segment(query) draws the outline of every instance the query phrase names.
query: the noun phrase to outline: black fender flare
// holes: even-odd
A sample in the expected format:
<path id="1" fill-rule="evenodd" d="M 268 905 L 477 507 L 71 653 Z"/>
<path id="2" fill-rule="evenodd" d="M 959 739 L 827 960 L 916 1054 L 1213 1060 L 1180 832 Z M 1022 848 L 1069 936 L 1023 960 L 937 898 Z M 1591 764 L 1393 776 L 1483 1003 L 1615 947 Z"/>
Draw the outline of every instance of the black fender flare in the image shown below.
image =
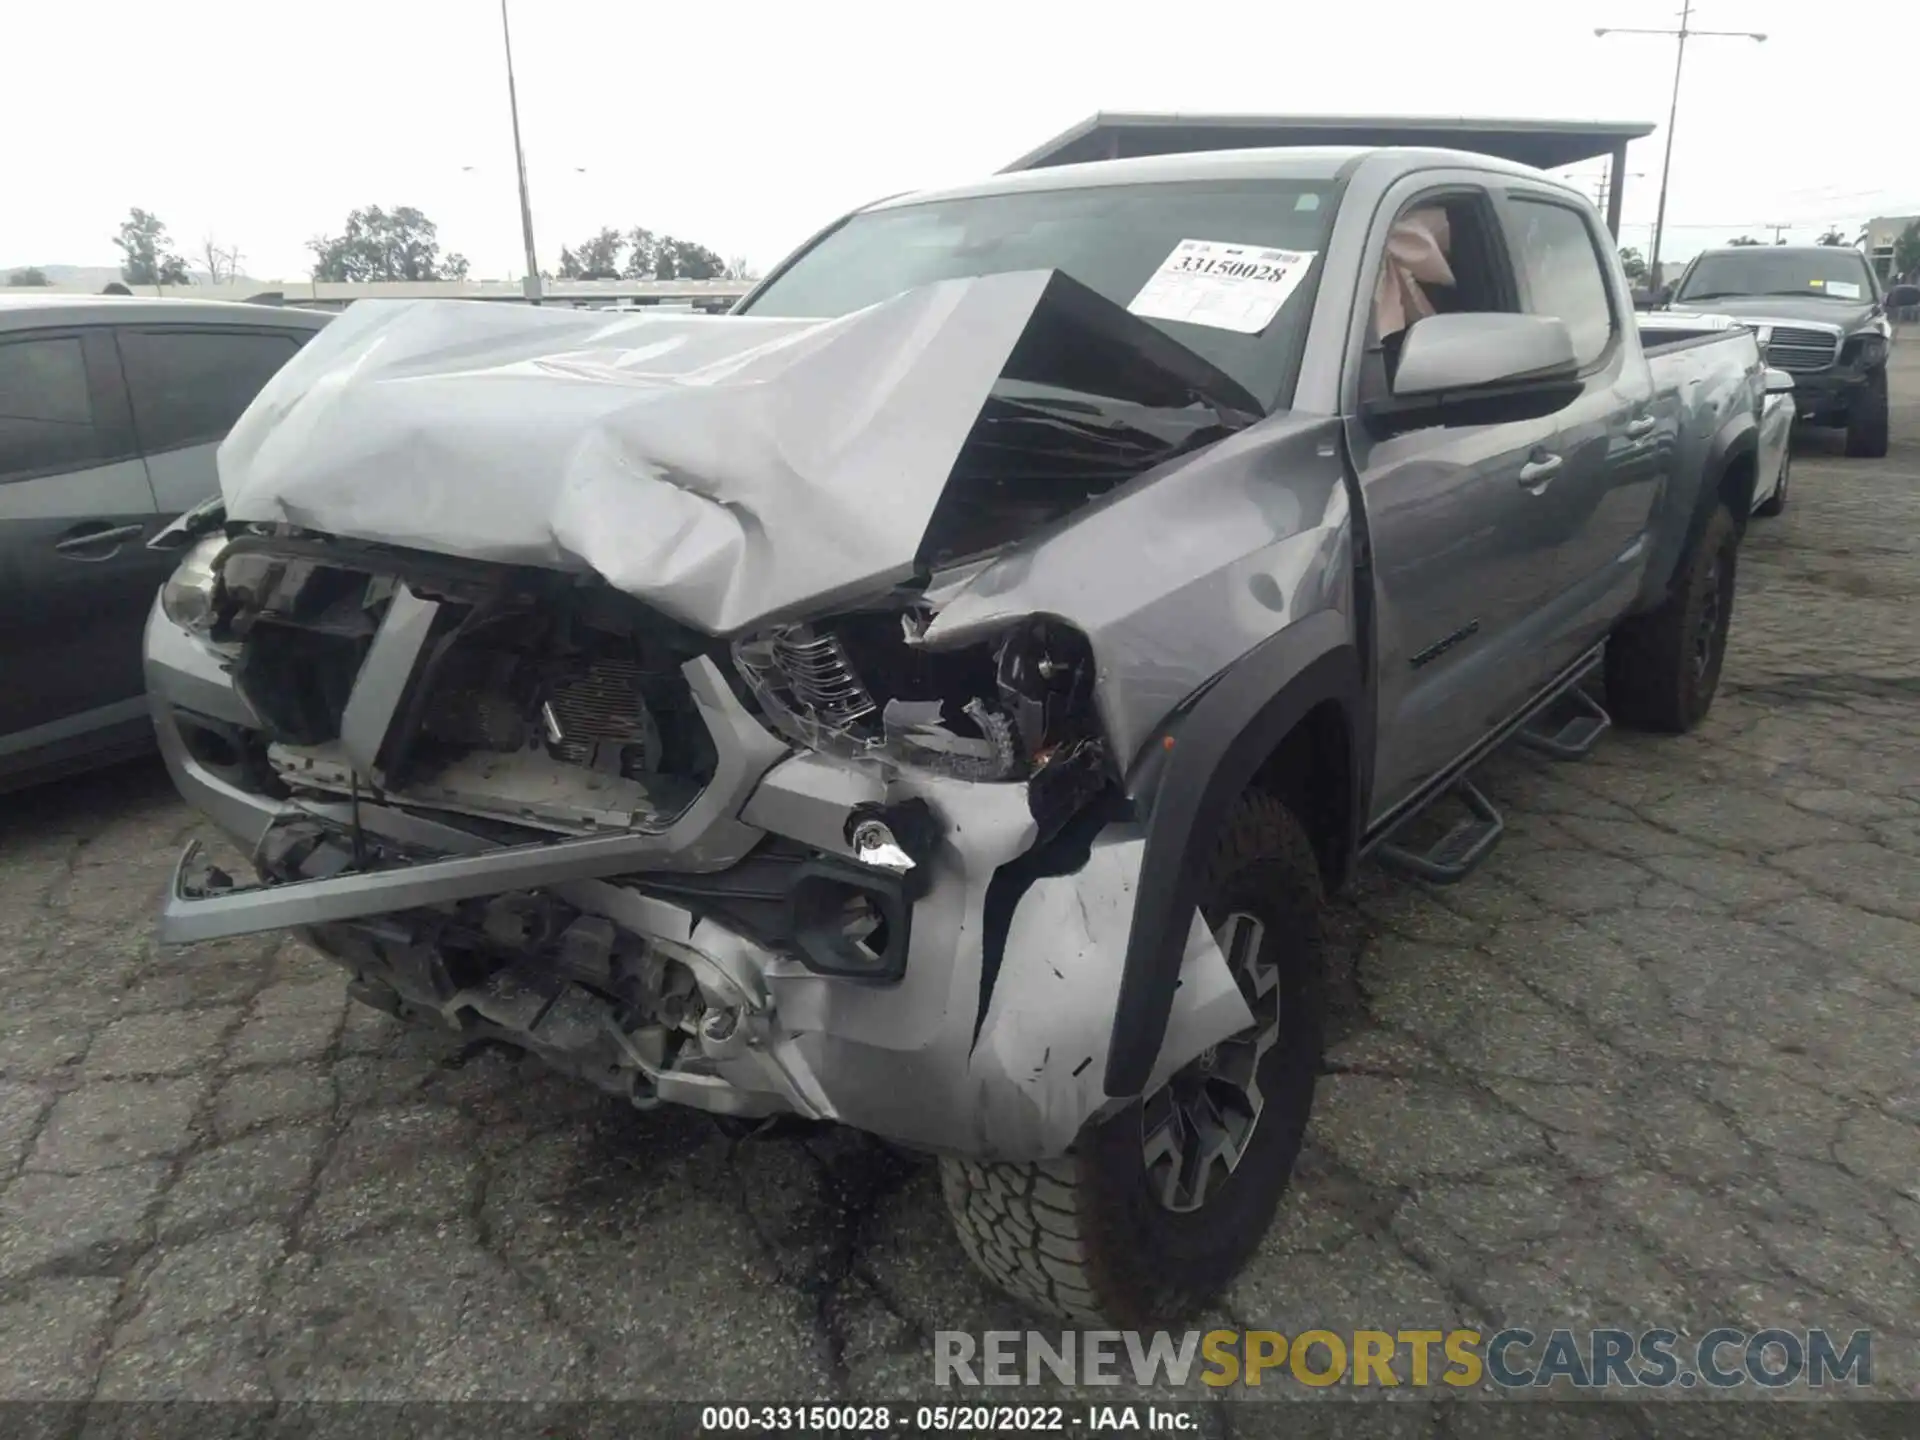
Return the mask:
<path id="1" fill-rule="evenodd" d="M 1745 455 L 1758 456 L 1759 428 L 1756 418 L 1744 411 L 1735 411 L 1715 435 L 1690 494 L 1676 495 L 1673 508 L 1687 507 L 1684 522 L 1671 512 L 1664 523 L 1657 522 L 1656 533 L 1666 537 L 1659 544 L 1631 614 L 1638 615 L 1655 611 L 1670 598 L 1675 580 L 1696 548 L 1715 507 L 1721 503 L 1724 479 L 1730 467 Z M 1736 524 L 1743 532 L 1749 516 L 1735 515 Z"/>
<path id="2" fill-rule="evenodd" d="M 1758 461 L 1759 425 L 1753 416 L 1741 410 L 1727 420 L 1716 434 L 1705 465 L 1675 572 L 1692 553 L 1714 509 L 1723 499 L 1723 484 L 1728 471 L 1742 458 L 1751 455 Z M 1744 529 L 1749 518 L 1748 514 L 1735 514 L 1736 527 Z"/>
<path id="3" fill-rule="evenodd" d="M 1163 1042 L 1210 844 L 1264 760 L 1313 709 L 1328 700 L 1339 704 L 1350 732 L 1354 797 L 1346 846 L 1356 847 L 1364 810 L 1358 793 L 1366 767 L 1362 747 L 1363 665 L 1345 615 L 1331 610 L 1282 631 L 1249 652 L 1216 678 L 1172 727 L 1162 727 L 1150 745 L 1161 750 L 1153 802 L 1147 818 L 1144 853 L 1108 1051 L 1104 1087 L 1109 1097 L 1132 1097 L 1145 1090 Z"/>

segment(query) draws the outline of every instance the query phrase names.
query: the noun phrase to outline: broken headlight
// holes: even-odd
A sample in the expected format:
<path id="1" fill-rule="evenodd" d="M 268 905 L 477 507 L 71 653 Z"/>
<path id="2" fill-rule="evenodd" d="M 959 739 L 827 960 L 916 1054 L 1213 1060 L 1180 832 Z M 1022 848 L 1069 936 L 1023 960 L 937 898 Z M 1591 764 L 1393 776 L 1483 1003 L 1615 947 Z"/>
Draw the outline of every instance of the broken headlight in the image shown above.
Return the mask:
<path id="1" fill-rule="evenodd" d="M 789 740 L 816 751 L 977 781 L 1026 780 L 1073 755 L 1098 769 L 1098 728 L 1092 711 L 1092 652 L 1079 632 L 1051 621 L 1025 621 L 983 643 L 935 651 L 918 644 L 920 629 L 911 614 L 875 610 L 816 624 L 785 627 L 735 642 L 733 659 L 766 716 Z"/>
<path id="2" fill-rule="evenodd" d="M 176 625 L 194 634 L 206 635 L 212 627 L 216 578 L 214 563 L 227 544 L 226 536 L 217 534 L 201 540 L 186 552 L 179 564 L 161 588 L 160 601 L 163 614 Z"/>

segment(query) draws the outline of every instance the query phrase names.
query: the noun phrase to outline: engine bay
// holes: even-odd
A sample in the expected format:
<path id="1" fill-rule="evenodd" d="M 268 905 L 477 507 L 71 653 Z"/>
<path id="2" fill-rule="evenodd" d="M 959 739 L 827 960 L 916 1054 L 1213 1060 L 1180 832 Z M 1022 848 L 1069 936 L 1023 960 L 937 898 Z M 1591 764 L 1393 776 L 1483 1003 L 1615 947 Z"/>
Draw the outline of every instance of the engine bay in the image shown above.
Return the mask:
<path id="1" fill-rule="evenodd" d="M 403 560 L 367 554 L 292 555 L 241 544 L 228 553 L 215 638 L 238 646 L 235 680 L 269 730 L 268 762 L 289 790 L 348 796 L 374 791 L 416 805 L 568 833 L 664 828 L 690 805 L 714 774 L 716 751 L 680 667 L 707 648 L 703 639 L 597 583 L 477 567 L 462 575 L 424 573 Z M 410 682 L 372 777 L 357 774 L 339 738 L 347 700 L 387 608 L 401 584 L 442 603 L 433 635 Z"/>

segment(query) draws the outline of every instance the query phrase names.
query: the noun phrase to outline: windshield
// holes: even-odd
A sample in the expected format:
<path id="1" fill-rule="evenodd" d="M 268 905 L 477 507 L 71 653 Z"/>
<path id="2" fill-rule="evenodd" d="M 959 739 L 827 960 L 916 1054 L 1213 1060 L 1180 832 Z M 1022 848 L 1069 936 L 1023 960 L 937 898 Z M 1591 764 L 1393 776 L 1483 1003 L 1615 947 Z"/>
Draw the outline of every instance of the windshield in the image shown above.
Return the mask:
<path id="1" fill-rule="evenodd" d="M 1022 192 L 917 203 L 855 215 L 796 259 L 745 310 L 757 316 L 833 318 L 938 280 L 1038 269 L 1056 269 L 1126 307 L 1184 239 L 1313 253 L 1321 251 L 1335 207 L 1336 181 L 1207 181 Z M 1288 398 L 1319 268 L 1317 263 L 1258 334 L 1157 317 L 1151 323 L 1222 370 L 1267 406 Z"/>
<path id="2" fill-rule="evenodd" d="M 1701 256 L 1686 277 L 1675 301 L 1702 300 L 1720 297 L 1791 295 L 1832 298 L 1851 302 L 1870 301 L 1875 298 L 1871 274 L 1860 252 L 1833 246 L 1813 253 L 1806 250 L 1783 251 L 1756 246 Z"/>

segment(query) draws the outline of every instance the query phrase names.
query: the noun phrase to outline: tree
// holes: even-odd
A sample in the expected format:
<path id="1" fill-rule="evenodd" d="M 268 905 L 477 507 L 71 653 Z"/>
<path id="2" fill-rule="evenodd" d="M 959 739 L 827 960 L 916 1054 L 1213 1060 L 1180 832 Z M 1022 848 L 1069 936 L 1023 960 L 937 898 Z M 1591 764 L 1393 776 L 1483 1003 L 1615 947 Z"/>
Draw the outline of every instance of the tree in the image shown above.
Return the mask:
<path id="1" fill-rule="evenodd" d="M 662 242 L 662 257 L 657 267 L 663 279 L 713 280 L 723 278 L 727 268 L 726 263 L 716 251 L 698 243 L 667 239 Z M 672 273 L 664 273 L 669 265 Z"/>
<path id="2" fill-rule="evenodd" d="M 204 240 L 201 257 L 209 277 L 209 283 L 216 284 L 230 282 L 238 278 L 242 255 L 236 248 L 222 248 L 213 237 L 209 236 Z"/>
<path id="3" fill-rule="evenodd" d="M 634 227 L 625 238 L 628 254 L 628 258 L 622 272 L 623 279 L 655 279 L 659 248 L 659 238 L 643 227 Z"/>
<path id="4" fill-rule="evenodd" d="M 1727 245 L 1737 247 L 1760 246 L 1762 242 L 1751 236 L 1744 235 L 1728 240 Z"/>
<path id="5" fill-rule="evenodd" d="M 724 278 L 741 281 L 754 282 L 760 279 L 760 273 L 745 256 L 737 256 L 727 262 Z"/>
<path id="6" fill-rule="evenodd" d="M 1909 223 L 1895 240 L 1893 248 L 1893 273 L 1904 277 L 1920 269 L 1920 219 Z"/>
<path id="7" fill-rule="evenodd" d="M 622 271 L 624 278 L 646 280 L 699 279 L 716 279 L 726 276 L 727 264 L 717 252 L 703 245 L 655 233 L 642 227 L 636 227 L 625 238 L 629 257 Z"/>
<path id="8" fill-rule="evenodd" d="M 575 249 L 562 248 L 559 275 L 567 279 L 596 280 L 620 278 L 621 257 L 628 241 L 623 233 L 611 227 L 603 227 L 598 233 Z"/>
<path id="9" fill-rule="evenodd" d="M 42 269 L 29 266 L 10 272 L 6 284 L 11 288 L 46 287 L 53 283 Z"/>
<path id="10" fill-rule="evenodd" d="M 1626 276 L 1630 282 L 1637 285 L 1645 282 L 1648 277 L 1648 267 L 1640 251 L 1634 247 L 1622 247 L 1619 252 L 1619 258 Z"/>
<path id="11" fill-rule="evenodd" d="M 1836 247 L 1845 247 L 1849 245 L 1849 241 L 1841 230 L 1836 227 L 1830 228 L 1819 236 L 1816 243 L 1821 246 Z"/>
<path id="12" fill-rule="evenodd" d="M 351 211 L 340 236 L 322 236 L 308 243 L 315 257 L 313 279 L 320 281 L 424 281 L 465 279 L 470 264 L 462 254 L 441 251 L 435 224 L 414 207 L 397 207 L 390 212 L 377 205 Z"/>
<path id="13" fill-rule="evenodd" d="M 192 283 L 185 260 L 170 249 L 171 241 L 164 224 L 154 214 L 135 207 L 122 225 L 114 242 L 123 252 L 122 277 L 129 285 L 183 285 Z"/>

